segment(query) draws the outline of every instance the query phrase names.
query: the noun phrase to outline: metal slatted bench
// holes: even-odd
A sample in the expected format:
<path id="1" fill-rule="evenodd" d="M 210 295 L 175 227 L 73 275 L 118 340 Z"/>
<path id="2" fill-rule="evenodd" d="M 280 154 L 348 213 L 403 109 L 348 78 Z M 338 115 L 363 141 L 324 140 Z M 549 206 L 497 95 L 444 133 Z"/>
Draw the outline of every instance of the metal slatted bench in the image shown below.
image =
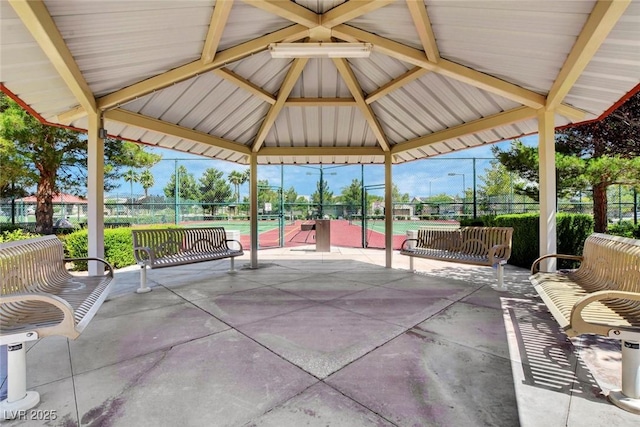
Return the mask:
<path id="1" fill-rule="evenodd" d="M 595 334 L 622 340 L 622 391 L 611 391 L 609 398 L 616 405 L 632 412 L 640 414 L 640 240 L 626 238 L 598 233 L 594 233 L 586 239 L 582 256 L 555 254 L 546 255 L 539 258 L 532 265 L 530 280 L 555 319 L 569 337 L 585 334 Z M 579 268 L 570 271 L 550 272 L 538 272 L 540 261 L 548 258 L 557 258 L 575 260 L 580 262 Z"/>
<path id="2" fill-rule="evenodd" d="M 133 243 L 133 251 L 137 264 L 141 267 L 140 288 L 135 292 L 142 293 L 151 291 L 146 282 L 146 268 L 159 268 L 229 258 L 231 263 L 230 272 L 234 272 L 234 258 L 243 255 L 242 244 L 237 240 L 227 239 L 225 229 L 221 227 L 212 227 L 208 228 L 143 229 L 132 229 Z M 228 242 L 234 242 L 239 249 L 229 248 Z"/>
<path id="3" fill-rule="evenodd" d="M 38 404 L 40 399 L 37 392 L 26 390 L 26 353 L 25 342 L 49 336 L 58 335 L 73 339 L 77 338 L 94 316 L 106 298 L 113 283 L 113 269 L 110 264 L 100 258 L 65 258 L 62 242 L 55 236 L 46 236 L 36 238 L 0 244 L 0 345 L 7 345 L 7 368 L 8 392 L 7 399 L 0 403 L 0 411 L 3 418 L 15 418 L 20 412 L 31 408 Z M 107 273 L 97 276 L 82 276 L 70 274 L 65 267 L 65 262 L 94 260 L 104 264 Z"/>
<path id="4" fill-rule="evenodd" d="M 409 238 L 402 243 L 400 254 L 410 256 L 410 269 L 414 271 L 413 257 L 417 257 L 477 265 L 494 266 L 498 269 L 498 278 L 499 286 L 503 288 L 503 269 L 511 254 L 513 227 L 465 227 L 458 229 L 422 229 L 418 230 L 416 239 Z"/>

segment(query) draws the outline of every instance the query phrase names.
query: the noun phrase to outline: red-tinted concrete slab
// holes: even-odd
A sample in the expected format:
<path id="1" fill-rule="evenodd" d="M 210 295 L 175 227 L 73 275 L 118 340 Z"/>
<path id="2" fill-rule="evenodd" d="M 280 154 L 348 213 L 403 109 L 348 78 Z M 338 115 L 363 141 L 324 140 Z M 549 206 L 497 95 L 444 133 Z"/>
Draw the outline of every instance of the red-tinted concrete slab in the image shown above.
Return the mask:
<path id="1" fill-rule="evenodd" d="M 323 306 L 317 306 L 238 327 L 239 330 L 264 345 L 268 348 L 317 377 L 323 378 L 382 344 L 402 332 L 404 328 L 333 307 Z"/>
<path id="2" fill-rule="evenodd" d="M 509 360 L 461 346 L 428 333 L 418 333 L 409 331 L 328 378 L 326 382 L 381 416 L 399 425 L 406 426 L 501 426 L 510 427 L 519 425 L 518 412 Z"/>

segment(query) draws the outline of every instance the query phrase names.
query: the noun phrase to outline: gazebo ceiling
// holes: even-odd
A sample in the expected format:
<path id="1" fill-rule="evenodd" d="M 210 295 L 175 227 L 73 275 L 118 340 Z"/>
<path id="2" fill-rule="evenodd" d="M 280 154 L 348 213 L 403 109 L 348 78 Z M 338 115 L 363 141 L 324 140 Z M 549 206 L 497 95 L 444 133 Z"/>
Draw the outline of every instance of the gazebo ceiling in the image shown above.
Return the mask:
<path id="1" fill-rule="evenodd" d="M 47 123 L 87 129 L 87 112 L 104 111 L 106 131 L 112 136 L 156 146 L 245 164 L 255 152 L 259 163 L 382 163 L 388 152 L 396 164 L 538 132 L 537 115 L 540 109 L 555 111 L 556 127 L 598 118 L 627 95 L 637 90 L 640 77 L 640 1 L 523 1 L 380 1 L 300 0 L 294 1 L 168 0 L 159 1 L 13 0 L 1 2 L 0 78 L 2 89 Z M 272 42 L 365 42 L 374 45 L 369 58 L 319 58 L 273 59 L 267 49 Z"/>

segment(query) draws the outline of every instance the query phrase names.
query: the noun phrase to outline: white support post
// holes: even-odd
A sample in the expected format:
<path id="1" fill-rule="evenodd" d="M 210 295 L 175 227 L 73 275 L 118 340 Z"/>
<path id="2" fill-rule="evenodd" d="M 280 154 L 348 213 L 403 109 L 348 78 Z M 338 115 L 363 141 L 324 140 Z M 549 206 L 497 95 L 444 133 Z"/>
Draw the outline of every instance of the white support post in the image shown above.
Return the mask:
<path id="1" fill-rule="evenodd" d="M 230 257 L 230 268 L 229 273 L 236 273 L 234 261 L 235 259 L 234 257 Z"/>
<path id="2" fill-rule="evenodd" d="M 640 340 L 633 341 L 622 339 L 622 391 L 610 391 L 609 398 L 613 404 L 621 408 L 640 415 Z"/>
<path id="3" fill-rule="evenodd" d="M 148 287 L 147 284 L 147 268 L 145 264 L 140 265 L 141 268 L 140 273 L 140 286 L 136 291 L 136 293 L 140 294 L 145 293 L 152 291 L 152 288 Z"/>
<path id="4" fill-rule="evenodd" d="M 386 253 L 385 264 L 385 268 L 392 268 L 393 240 L 393 212 L 392 189 L 393 184 L 392 181 L 392 159 L 391 154 L 388 150 L 385 154 L 385 255 Z"/>
<path id="5" fill-rule="evenodd" d="M 88 257 L 104 258 L 104 141 L 101 137 L 102 135 L 103 123 L 101 111 L 96 114 L 89 112 L 88 117 L 88 186 L 87 190 L 88 202 L 87 222 L 88 236 Z M 104 274 L 104 265 L 95 261 L 90 261 L 88 264 L 89 275 L 96 276 Z"/>
<path id="6" fill-rule="evenodd" d="M 0 414 L 3 419 L 14 419 L 35 406 L 39 403 L 40 399 L 39 393 L 26 390 L 26 351 L 25 342 L 13 343 L 7 346 L 7 371 L 8 391 L 7 398 L 0 403 Z"/>
<path id="7" fill-rule="evenodd" d="M 556 218 L 556 179 L 555 156 L 555 144 L 554 111 L 547 111 L 543 109 L 538 112 L 539 142 L 539 186 L 540 228 L 539 232 L 540 248 L 540 256 L 557 253 Z M 556 258 L 550 258 L 541 262 L 541 271 L 552 272 L 556 271 Z"/>
<path id="8" fill-rule="evenodd" d="M 258 268 L 258 192 L 257 159 L 257 155 L 255 152 L 250 155 L 250 181 L 249 179 L 250 186 L 250 237 L 251 241 L 250 254 L 250 265 L 252 269 Z"/>
<path id="9" fill-rule="evenodd" d="M 497 272 L 498 290 L 504 291 L 506 288 L 504 284 L 504 267 L 507 262 L 505 261 L 499 261 L 496 270 Z"/>

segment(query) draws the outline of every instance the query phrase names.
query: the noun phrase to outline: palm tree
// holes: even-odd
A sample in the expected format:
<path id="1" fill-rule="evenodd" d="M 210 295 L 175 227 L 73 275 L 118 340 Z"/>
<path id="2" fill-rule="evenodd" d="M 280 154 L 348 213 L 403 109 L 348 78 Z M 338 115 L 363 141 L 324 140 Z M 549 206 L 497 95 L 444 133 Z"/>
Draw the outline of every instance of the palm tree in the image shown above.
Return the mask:
<path id="1" fill-rule="evenodd" d="M 139 182 L 139 176 L 137 172 L 132 169 L 129 169 L 128 171 L 124 173 L 123 178 L 125 182 L 129 182 L 130 183 L 130 187 L 131 203 L 133 203 L 133 183 L 135 182 Z"/>
<path id="2" fill-rule="evenodd" d="M 144 190 L 145 195 L 145 199 L 148 198 L 148 191 L 155 183 L 155 182 L 154 178 L 149 169 L 146 169 L 140 174 L 138 182 L 141 184 Z"/>
<path id="3" fill-rule="evenodd" d="M 229 182 L 234 186 L 235 190 L 236 200 L 238 204 L 240 202 L 239 189 L 240 185 L 241 185 L 248 181 L 249 173 L 248 169 L 243 172 L 237 171 L 232 171 L 228 176 Z"/>

